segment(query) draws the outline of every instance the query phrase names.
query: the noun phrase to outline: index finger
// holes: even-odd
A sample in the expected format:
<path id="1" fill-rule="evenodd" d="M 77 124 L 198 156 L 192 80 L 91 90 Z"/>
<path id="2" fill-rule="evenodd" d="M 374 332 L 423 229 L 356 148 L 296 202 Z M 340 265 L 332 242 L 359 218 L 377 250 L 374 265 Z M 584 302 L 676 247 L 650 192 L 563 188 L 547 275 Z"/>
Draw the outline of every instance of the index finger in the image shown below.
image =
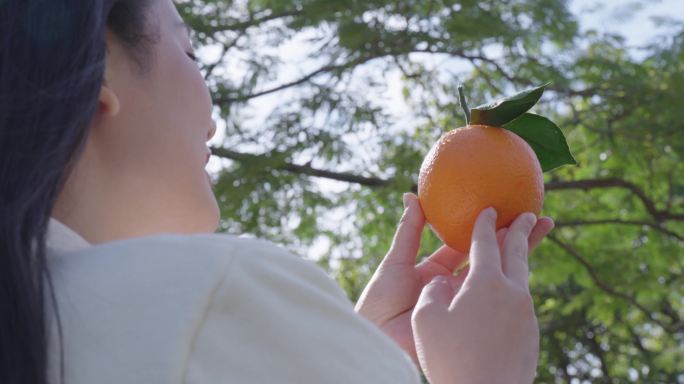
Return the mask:
<path id="1" fill-rule="evenodd" d="M 537 221 L 536 216 L 532 213 L 524 213 L 514 221 L 504 242 L 503 249 L 503 271 L 510 279 L 522 287 L 527 287 L 529 278 L 528 269 L 528 260 L 529 240 L 530 234 Z"/>
<path id="2" fill-rule="evenodd" d="M 502 273 L 501 256 L 496 234 L 496 222 L 497 214 L 495 208 L 489 208 L 480 213 L 475 223 L 472 236 L 472 240 L 470 256 L 473 274 L 477 273 L 484 270 L 494 270 Z"/>

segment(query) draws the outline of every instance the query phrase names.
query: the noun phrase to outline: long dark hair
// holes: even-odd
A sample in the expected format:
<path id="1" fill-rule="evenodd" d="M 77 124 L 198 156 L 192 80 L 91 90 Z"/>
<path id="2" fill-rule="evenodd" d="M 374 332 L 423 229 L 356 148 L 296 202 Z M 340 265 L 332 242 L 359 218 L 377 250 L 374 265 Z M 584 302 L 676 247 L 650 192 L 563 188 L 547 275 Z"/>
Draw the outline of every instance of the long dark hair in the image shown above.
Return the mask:
<path id="1" fill-rule="evenodd" d="M 108 27 L 132 52 L 145 40 L 147 0 L 0 0 L 0 384 L 48 384 L 48 361 L 49 323 L 52 313 L 46 304 L 57 306 L 45 257 L 45 239 L 48 222 L 56 199 L 76 161 L 82 153 L 90 125 L 98 107 L 98 97 L 104 74 L 106 49 L 105 32 Z M 60 351 L 62 342 L 61 326 L 58 313 L 54 310 L 59 336 Z M 60 355 L 60 378 L 64 378 L 62 353 Z"/>

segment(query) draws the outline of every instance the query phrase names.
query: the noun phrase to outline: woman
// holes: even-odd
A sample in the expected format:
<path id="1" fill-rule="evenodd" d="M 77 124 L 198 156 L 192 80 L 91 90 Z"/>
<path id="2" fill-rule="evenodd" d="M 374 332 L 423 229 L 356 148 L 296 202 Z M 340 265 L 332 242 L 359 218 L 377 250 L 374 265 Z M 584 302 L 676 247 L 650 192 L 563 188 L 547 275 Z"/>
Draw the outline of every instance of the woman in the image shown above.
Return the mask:
<path id="1" fill-rule="evenodd" d="M 521 383 L 533 381 L 538 350 L 538 328 L 527 284 L 527 254 L 554 226 L 551 220 L 524 213 L 508 228 L 494 234 L 495 210 L 485 210 L 477 220 L 470 257 L 472 267 L 455 277 L 451 274 L 467 257 L 444 246 L 416 267 L 415 260 L 425 220 L 415 195 L 405 195 L 405 212 L 391 248 L 355 308 L 328 276 L 312 264 L 264 241 L 215 233 L 220 215 L 204 167 L 208 158 L 206 143 L 214 133 L 211 96 L 195 63 L 188 34 L 171 0 L 0 0 L 0 334 L 0 382 L 8 384 L 79 383 L 418 383 L 417 364 L 432 383 Z"/>

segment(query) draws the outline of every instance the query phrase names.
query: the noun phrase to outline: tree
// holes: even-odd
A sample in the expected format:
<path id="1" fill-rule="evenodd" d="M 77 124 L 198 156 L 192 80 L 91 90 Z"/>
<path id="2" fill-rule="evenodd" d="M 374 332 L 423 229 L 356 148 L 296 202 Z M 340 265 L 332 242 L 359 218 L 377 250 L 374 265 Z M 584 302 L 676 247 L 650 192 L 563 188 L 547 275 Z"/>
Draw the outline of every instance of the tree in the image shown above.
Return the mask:
<path id="1" fill-rule="evenodd" d="M 225 125 L 226 139 L 213 153 L 227 160 L 214 188 L 222 210 L 221 232 L 248 233 L 274 240 L 303 255 L 330 244 L 319 261 L 339 282 L 354 301 L 389 246 L 401 211 L 401 194 L 415 188 L 420 162 L 441 133 L 465 124 L 460 112 L 456 87 L 465 82 L 472 103 L 484 102 L 517 89 L 552 81 L 537 110 L 559 123 L 580 166 L 559 168 L 547 175 L 544 213 L 557 220 L 557 228 L 531 259 L 531 286 L 542 330 L 542 346 L 538 382 L 673 383 L 684 381 L 684 131 L 680 100 L 684 99 L 684 25 L 671 21 L 673 33 L 658 38 L 635 53 L 621 36 L 579 31 L 577 20 L 563 0 L 364 0 L 186 0 L 177 7 L 195 31 L 194 38 L 204 54 L 203 70 L 213 93 L 218 119 Z M 426 256 L 439 245 L 434 235 L 426 230 L 420 255 Z M 399 86 L 403 101 L 393 96 Z M 300 59 L 289 64 L 283 57 Z"/>

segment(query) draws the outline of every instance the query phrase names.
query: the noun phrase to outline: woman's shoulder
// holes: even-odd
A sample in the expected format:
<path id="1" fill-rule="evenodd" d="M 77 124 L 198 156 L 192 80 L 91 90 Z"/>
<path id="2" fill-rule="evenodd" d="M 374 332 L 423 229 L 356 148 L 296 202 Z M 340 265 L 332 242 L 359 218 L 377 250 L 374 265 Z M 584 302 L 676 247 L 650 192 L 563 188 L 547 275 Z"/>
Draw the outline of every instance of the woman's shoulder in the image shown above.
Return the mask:
<path id="1" fill-rule="evenodd" d="M 98 267 L 136 269 L 152 268 L 159 273 L 165 269 L 176 270 L 180 267 L 187 266 L 194 266 L 200 269 L 211 267 L 216 271 L 229 264 L 235 259 L 251 254 L 257 254 L 264 253 L 266 257 L 270 256 L 287 257 L 292 257 L 284 248 L 269 241 L 252 237 L 223 234 L 177 234 L 167 233 L 120 240 L 95 245 L 69 252 L 55 252 L 52 256 L 48 248 L 49 259 L 57 267 L 67 264 L 71 267 L 93 268 Z"/>
<path id="2" fill-rule="evenodd" d="M 336 292 L 326 283 L 327 275 L 321 270 L 316 270 L 315 264 L 297 257 L 280 246 L 265 240 L 221 234 L 199 234 L 193 235 L 164 234 L 106 243 L 67 253 L 52 255 L 49 260 L 51 278 L 64 332 L 65 354 L 72 363 L 67 363 L 77 382 L 101 382 L 102 377 L 118 378 L 115 382 L 139 382 L 142 373 L 155 366 L 155 379 L 147 382 L 176 382 L 177 378 L 168 375 L 178 374 L 177 364 L 186 359 L 193 337 L 211 309 L 226 304 L 235 307 L 240 300 L 228 299 L 220 288 L 229 285 L 236 291 L 248 292 L 252 282 L 263 281 L 265 286 L 275 288 L 260 292 L 267 296 L 287 291 L 283 284 L 300 284 L 299 279 L 323 292 Z M 113 360 L 122 364 L 109 364 Z"/>
<path id="3" fill-rule="evenodd" d="M 62 281 L 80 285 L 89 284 L 98 286 L 115 285 L 133 286 L 143 284 L 150 288 L 154 285 L 163 287 L 168 286 L 214 285 L 224 278 L 231 268 L 237 268 L 246 273 L 257 275 L 265 270 L 271 271 L 286 270 L 315 279 L 322 273 L 313 262 L 298 257 L 281 246 L 269 241 L 252 237 L 223 234 L 172 234 L 168 233 L 128 239 L 99 244 L 72 252 L 49 255 L 50 270 L 56 277 L 63 276 Z"/>
<path id="4" fill-rule="evenodd" d="M 279 295 L 286 289 L 298 287 L 337 302 L 350 303 L 344 292 L 333 279 L 312 261 L 298 256 L 279 245 L 267 240 L 247 236 L 208 234 L 161 234 L 104 243 L 76 251 L 49 256 L 50 270 L 58 290 L 78 297 L 81 302 L 93 299 L 96 306 L 98 296 L 104 296 L 111 300 L 119 300 L 122 306 L 127 300 L 129 308 L 144 307 L 146 303 L 172 300 L 176 306 L 190 306 L 205 302 L 225 280 L 231 280 L 232 285 L 250 286 L 254 281 L 262 287 L 271 287 L 263 295 Z"/>
<path id="5" fill-rule="evenodd" d="M 73 373 L 71 382 L 102 382 L 103 377 L 111 378 L 111 382 L 179 382 L 179 376 L 184 376 L 187 383 L 228 381 L 235 382 L 371 382 L 384 383 L 415 382 L 415 372 L 400 350 L 371 324 L 355 315 L 353 306 L 339 286 L 314 262 L 298 257 L 281 246 L 262 239 L 221 234 L 176 235 L 165 234 L 108 243 L 61 255 L 51 270 L 64 329 L 67 370 Z"/>

